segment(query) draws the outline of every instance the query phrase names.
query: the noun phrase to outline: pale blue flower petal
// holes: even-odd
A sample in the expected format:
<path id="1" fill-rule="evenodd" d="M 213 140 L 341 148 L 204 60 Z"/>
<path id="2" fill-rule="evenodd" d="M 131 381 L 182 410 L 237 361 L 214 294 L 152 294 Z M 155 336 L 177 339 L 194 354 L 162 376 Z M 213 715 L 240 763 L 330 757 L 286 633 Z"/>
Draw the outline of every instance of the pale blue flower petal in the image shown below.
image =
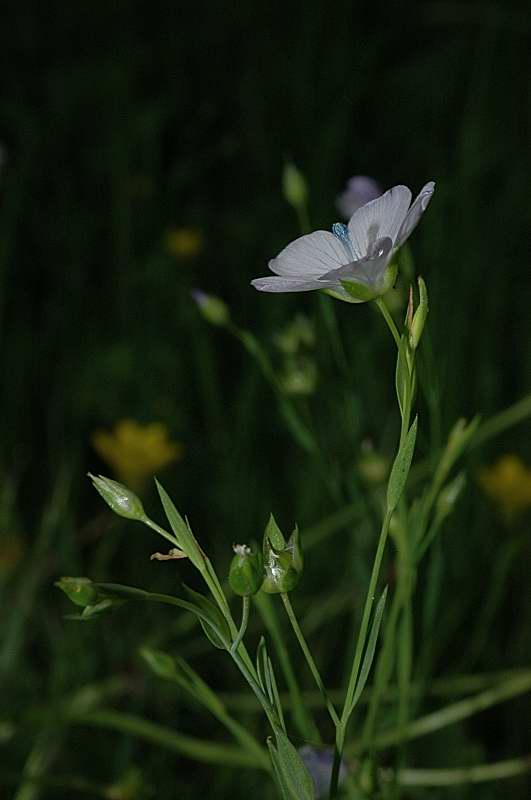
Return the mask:
<path id="1" fill-rule="evenodd" d="M 355 255 L 358 260 L 367 255 L 369 248 L 376 240 L 387 237 L 395 243 L 400 229 L 406 217 L 411 200 L 411 191 L 405 186 L 398 185 L 387 191 L 380 197 L 370 202 L 356 211 L 351 218 L 348 225 L 350 237 Z"/>
<path id="2" fill-rule="evenodd" d="M 399 230 L 396 243 L 396 247 L 402 245 L 407 239 L 415 228 L 428 205 L 434 192 L 435 184 L 433 181 L 429 181 L 422 189 L 410 208 Z"/>
<path id="3" fill-rule="evenodd" d="M 311 279 L 305 280 L 302 278 L 294 278 L 273 276 L 255 279 L 251 281 L 251 285 L 259 291 L 280 293 L 287 292 L 301 292 L 327 288 L 328 284 L 317 279 Z"/>
<path id="4" fill-rule="evenodd" d="M 277 257 L 269 262 L 269 268 L 278 275 L 288 277 L 311 278 L 317 278 L 329 271 L 340 266 L 348 261 L 347 253 L 341 240 L 331 232 L 323 231 L 318 231 L 313 233 L 300 237 L 283 249 Z"/>
<path id="5" fill-rule="evenodd" d="M 338 282 L 342 280 L 352 280 L 365 285 L 371 288 L 377 288 L 381 282 L 389 260 L 389 256 L 393 247 L 393 241 L 388 237 L 380 238 L 370 246 L 368 255 L 364 258 L 350 263 L 323 275 L 320 280 L 330 282 Z"/>

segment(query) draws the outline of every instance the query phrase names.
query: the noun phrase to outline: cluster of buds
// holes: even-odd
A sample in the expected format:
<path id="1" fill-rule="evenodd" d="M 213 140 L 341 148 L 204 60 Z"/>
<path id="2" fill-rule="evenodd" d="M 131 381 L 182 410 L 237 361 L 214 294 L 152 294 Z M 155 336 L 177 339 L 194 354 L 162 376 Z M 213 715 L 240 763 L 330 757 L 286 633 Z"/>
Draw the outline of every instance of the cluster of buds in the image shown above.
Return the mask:
<path id="1" fill-rule="evenodd" d="M 256 594 L 260 589 L 270 594 L 287 593 L 294 589 L 298 583 L 303 569 L 303 559 L 299 531 L 296 526 L 288 540 L 285 539 L 272 515 L 271 516 L 264 532 L 262 552 L 254 542 L 250 545 L 234 545 L 234 555 L 229 572 L 229 583 L 236 595 L 249 596 Z"/>

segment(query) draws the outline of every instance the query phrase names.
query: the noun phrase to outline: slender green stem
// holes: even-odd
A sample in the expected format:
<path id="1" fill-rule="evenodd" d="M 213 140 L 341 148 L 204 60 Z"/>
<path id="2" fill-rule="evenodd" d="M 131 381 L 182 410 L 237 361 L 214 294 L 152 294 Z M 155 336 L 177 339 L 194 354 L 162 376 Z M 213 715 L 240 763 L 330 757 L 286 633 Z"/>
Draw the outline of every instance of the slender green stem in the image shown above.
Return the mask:
<path id="1" fill-rule="evenodd" d="M 483 764 L 469 767 L 451 769 L 399 769 L 396 776 L 397 783 L 402 786 L 455 786 L 470 783 L 480 783 L 495 780 L 506 779 L 527 773 L 531 771 L 531 754 L 521 757 L 487 764 Z"/>
<path id="2" fill-rule="evenodd" d="M 377 549 L 374 560 L 362 617 L 352 669 L 341 719 L 342 723 L 346 726 L 350 712 L 366 640 L 371 612 L 375 597 L 376 589 L 389 530 L 391 514 L 387 511 L 382 524 Z"/>
<path id="3" fill-rule="evenodd" d="M 263 709 L 274 731 L 281 726 L 275 709 L 266 696 L 257 681 L 249 671 L 246 665 L 237 651 L 230 654 L 238 668 L 248 683 Z"/>
<path id="4" fill-rule="evenodd" d="M 375 298 L 374 302 L 384 318 L 387 324 L 396 344 L 397 348 L 401 347 L 400 346 L 400 336 L 394 321 L 383 299 L 380 297 L 376 299 Z"/>
<path id="5" fill-rule="evenodd" d="M 68 715 L 69 722 L 120 731 L 151 742 L 156 745 L 179 753 L 197 761 L 244 767 L 264 767 L 260 759 L 254 754 L 235 746 L 199 739 L 181 734 L 171 729 L 135 715 L 108 709 L 103 709 L 90 712 L 73 713 Z"/>
<path id="6" fill-rule="evenodd" d="M 529 394 L 508 408 L 486 420 L 478 428 L 471 442 L 471 446 L 474 447 L 485 442 L 526 419 L 531 415 L 531 394 Z"/>
<path id="7" fill-rule="evenodd" d="M 315 681 L 321 693 L 332 720 L 336 726 L 339 724 L 339 718 L 335 709 L 328 697 L 325 687 L 313 658 L 306 642 L 303 634 L 290 601 L 288 594 L 282 592 L 281 597 L 289 619 L 291 624 Z"/>
<path id="8" fill-rule="evenodd" d="M 336 739 L 334 761 L 332 772 L 329 797 L 334 799 L 337 795 L 340 767 L 343 752 L 348 722 L 353 709 L 352 702 L 357 682 L 369 626 L 369 622 L 386 543 L 388 536 L 390 522 L 392 514 L 387 512 L 383 520 L 367 593 L 353 663 L 352 669 L 340 722 L 336 727 Z"/>
<path id="9" fill-rule="evenodd" d="M 242 596 L 242 618 L 240 627 L 238 633 L 231 646 L 231 654 L 234 654 L 237 650 L 244 637 L 248 625 L 250 605 L 250 596 Z"/>
<path id="10" fill-rule="evenodd" d="M 180 549 L 178 542 L 175 536 L 164 529 L 157 524 L 152 520 L 150 518 L 146 517 L 143 521 L 146 525 L 156 532 L 162 536 L 176 547 Z"/>
<path id="11" fill-rule="evenodd" d="M 531 691 L 531 677 L 529 673 L 516 676 L 505 683 L 493 686 L 478 694 L 453 703 L 443 708 L 419 718 L 409 723 L 404 727 L 384 731 L 376 735 L 370 743 L 371 748 L 381 749 L 432 733 L 442 728 L 469 717 L 488 708 L 517 696 Z M 362 748 L 358 745 L 353 749 L 357 751 Z"/>
<path id="12" fill-rule="evenodd" d="M 290 657 L 281 632 L 275 608 L 270 595 L 261 592 L 254 596 L 254 602 L 257 607 L 263 622 L 273 642 L 287 686 L 294 722 L 302 736 L 309 741 L 320 742 L 320 734 L 308 706 L 304 701 Z"/>
<path id="13" fill-rule="evenodd" d="M 395 647 L 397 625 L 402 604 L 402 599 L 399 591 L 395 591 L 389 616 L 386 622 L 383 640 L 383 645 L 380 651 L 376 666 L 373 686 L 370 694 L 369 705 L 363 729 L 362 738 L 364 745 L 370 740 L 373 734 L 377 714 L 383 697 L 386 691 L 391 674 Z"/>

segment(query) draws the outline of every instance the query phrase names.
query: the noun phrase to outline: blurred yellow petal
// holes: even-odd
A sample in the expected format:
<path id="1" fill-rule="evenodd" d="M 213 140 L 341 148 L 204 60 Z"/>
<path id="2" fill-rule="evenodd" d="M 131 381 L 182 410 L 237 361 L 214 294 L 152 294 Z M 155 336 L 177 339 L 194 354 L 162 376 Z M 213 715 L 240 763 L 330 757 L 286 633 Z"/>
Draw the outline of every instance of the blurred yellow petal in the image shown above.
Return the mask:
<path id="1" fill-rule="evenodd" d="M 165 248 L 168 253 L 178 259 L 183 259 L 195 257 L 201 252 L 203 243 L 201 234 L 198 230 L 191 228 L 172 228 L 165 233 Z"/>
<path id="2" fill-rule="evenodd" d="M 490 467 L 485 467 L 479 472 L 478 479 L 480 485 L 485 493 L 499 509 L 505 520 L 509 523 L 513 521 L 531 506 L 531 471 L 519 457 L 513 454 L 508 454 L 499 458 L 497 462 Z"/>
<path id="3" fill-rule="evenodd" d="M 133 420 L 126 419 L 117 423 L 111 432 L 100 430 L 95 431 L 91 440 L 97 453 L 112 469 L 118 479 L 130 487 L 136 489 L 142 488 L 148 478 L 165 466 L 181 458 L 183 450 L 182 445 L 169 439 L 167 429 L 163 424 L 158 422 L 142 425 Z"/>

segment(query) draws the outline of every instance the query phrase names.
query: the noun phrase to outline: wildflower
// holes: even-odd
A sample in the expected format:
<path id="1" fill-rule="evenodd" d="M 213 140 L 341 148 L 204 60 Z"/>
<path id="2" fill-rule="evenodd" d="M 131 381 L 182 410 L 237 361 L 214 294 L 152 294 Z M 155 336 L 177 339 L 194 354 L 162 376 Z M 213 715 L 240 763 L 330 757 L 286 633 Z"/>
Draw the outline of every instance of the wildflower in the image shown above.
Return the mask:
<path id="1" fill-rule="evenodd" d="M 506 523 L 512 522 L 531 506 L 531 471 L 517 455 L 507 454 L 499 458 L 494 465 L 482 469 L 479 474 L 479 483 L 484 491 L 498 507 Z"/>
<path id="2" fill-rule="evenodd" d="M 346 189 L 336 198 L 336 207 L 343 217 L 348 220 L 356 210 L 371 201 L 379 197 L 382 193 L 381 187 L 377 181 L 370 177 L 361 175 L 357 175 L 350 178 L 347 182 Z"/>
<path id="3" fill-rule="evenodd" d="M 411 205 L 411 192 L 407 187 L 398 185 L 355 211 L 347 225 L 336 223 L 332 226 L 332 232 L 319 231 L 300 237 L 283 249 L 277 257 L 268 263 L 275 276 L 255 279 L 251 283 L 257 290 L 271 292 L 291 292 L 323 290 L 336 298 L 352 302 L 363 302 L 377 298 L 391 288 L 396 276 L 396 267 L 389 264 L 397 249 L 406 241 L 419 221 L 429 202 L 434 190 L 434 182 L 428 182 Z"/>
<path id="4" fill-rule="evenodd" d="M 142 425 L 132 420 L 124 420 L 119 422 L 111 432 L 97 430 L 92 437 L 92 443 L 99 456 L 110 465 L 118 477 L 134 489 L 142 489 L 146 479 L 158 470 L 180 458 L 182 454 L 182 446 L 170 440 L 165 426 L 160 423 Z"/>
<path id="5" fill-rule="evenodd" d="M 167 231 L 165 235 L 165 248 L 168 253 L 178 259 L 192 258 L 198 255 L 202 249 L 202 239 L 201 234 L 197 229 L 183 227 L 181 228 L 172 228 Z"/>

